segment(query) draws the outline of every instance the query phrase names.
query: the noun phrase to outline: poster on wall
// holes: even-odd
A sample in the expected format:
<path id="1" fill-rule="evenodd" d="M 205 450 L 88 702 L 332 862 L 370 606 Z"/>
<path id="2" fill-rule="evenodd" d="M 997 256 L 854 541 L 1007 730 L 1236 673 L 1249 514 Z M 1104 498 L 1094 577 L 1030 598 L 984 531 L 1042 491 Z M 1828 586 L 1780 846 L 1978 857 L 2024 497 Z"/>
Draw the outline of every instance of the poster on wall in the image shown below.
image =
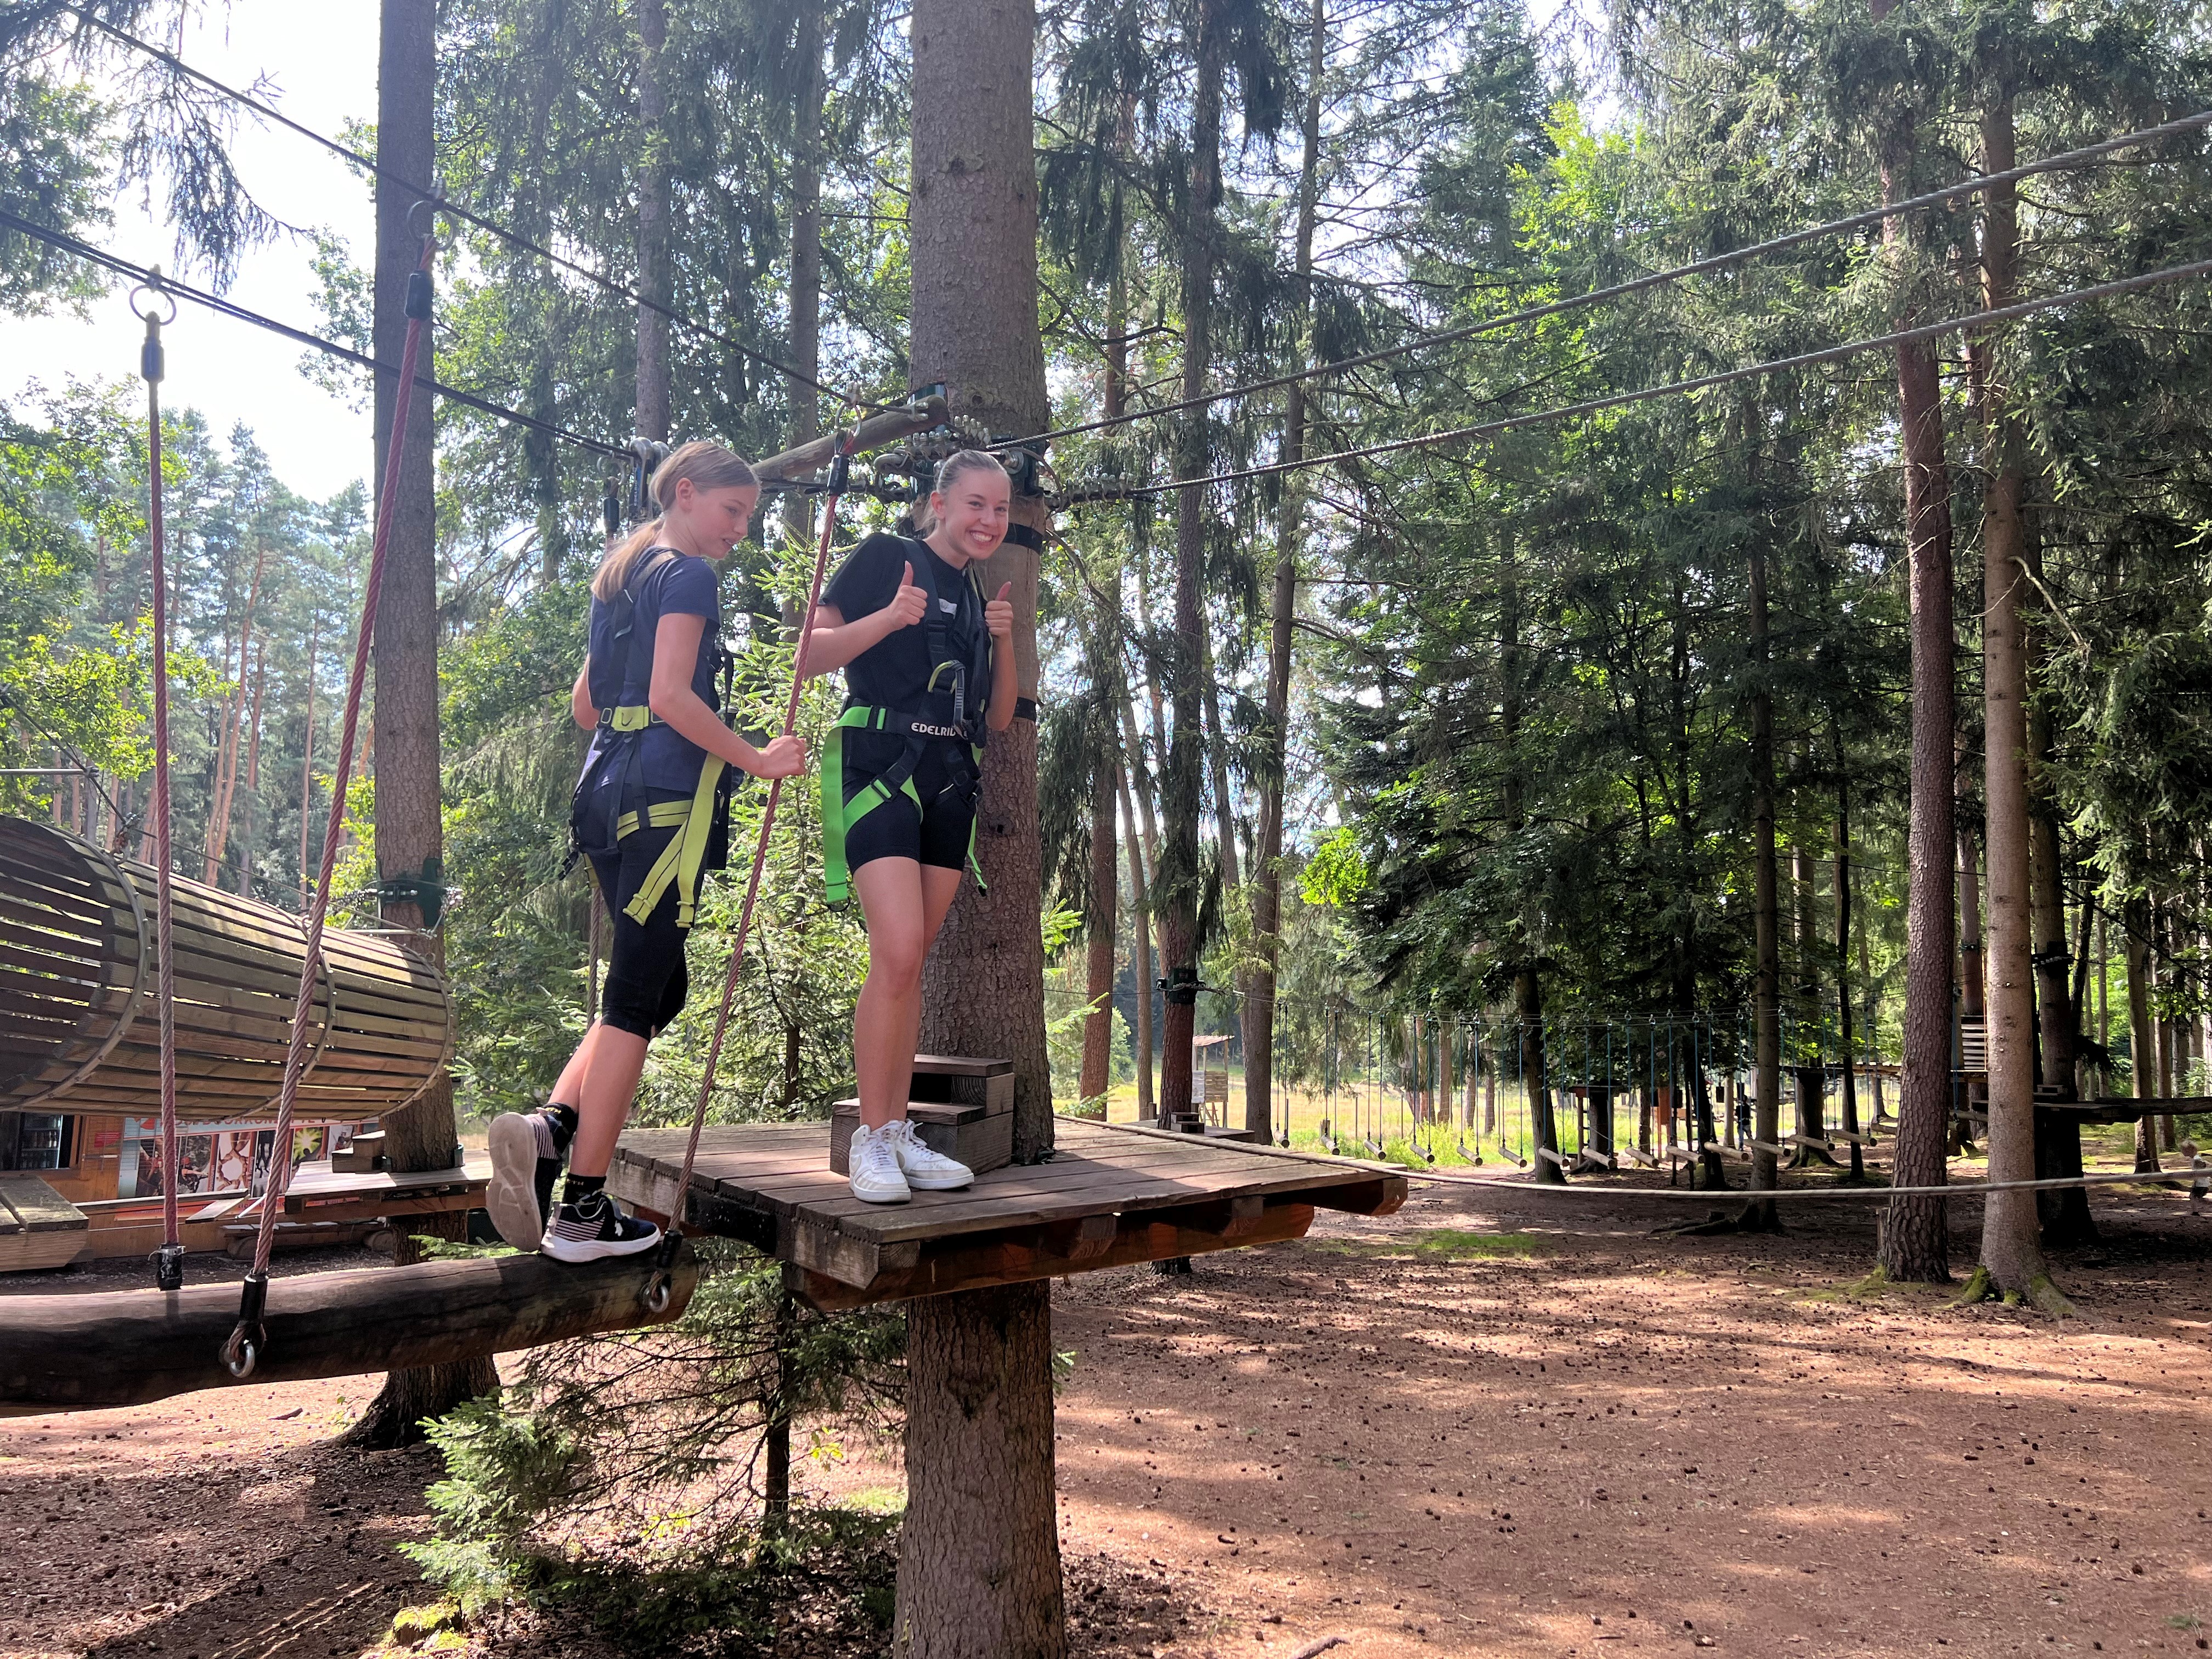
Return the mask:
<path id="1" fill-rule="evenodd" d="M 266 1192 L 276 1141 L 276 1129 L 270 1124 L 194 1125 L 179 1138 L 179 1196 L 210 1198 Z M 159 1197 L 162 1191 L 162 1160 L 158 1119 L 126 1119 L 124 1123 L 117 1195 L 122 1198 Z M 295 1125 L 293 1131 L 292 1166 L 325 1156 L 334 1125 Z"/>

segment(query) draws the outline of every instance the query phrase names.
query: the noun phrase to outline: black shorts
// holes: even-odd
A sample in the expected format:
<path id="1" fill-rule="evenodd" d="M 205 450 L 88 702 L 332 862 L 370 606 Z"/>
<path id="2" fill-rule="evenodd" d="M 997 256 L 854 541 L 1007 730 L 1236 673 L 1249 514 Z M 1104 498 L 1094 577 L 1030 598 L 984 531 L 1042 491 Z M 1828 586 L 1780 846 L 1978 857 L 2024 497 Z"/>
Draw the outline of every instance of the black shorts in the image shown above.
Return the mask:
<path id="1" fill-rule="evenodd" d="M 921 809 L 901 790 L 848 827 L 845 849 L 848 869 L 854 872 L 873 860 L 892 857 L 909 859 L 928 866 L 959 870 L 966 866 L 972 839 L 975 810 L 959 792 L 945 794 L 954 745 L 949 740 L 927 744 L 912 776 L 912 786 L 924 805 Z M 844 789 L 848 799 L 896 763 L 903 750 L 904 740 L 880 732 L 848 729 L 844 734 Z"/>
<path id="2" fill-rule="evenodd" d="M 689 992 L 685 949 L 688 930 L 676 922 L 680 900 L 678 884 L 672 882 L 642 924 L 624 913 L 668 843 L 682 832 L 679 828 L 643 828 L 622 839 L 615 854 L 592 859 L 593 872 L 611 924 L 611 944 L 601 993 L 599 1017 L 603 1024 L 646 1039 L 670 1025 L 684 1006 Z M 653 791 L 653 800 L 678 798 Z"/>

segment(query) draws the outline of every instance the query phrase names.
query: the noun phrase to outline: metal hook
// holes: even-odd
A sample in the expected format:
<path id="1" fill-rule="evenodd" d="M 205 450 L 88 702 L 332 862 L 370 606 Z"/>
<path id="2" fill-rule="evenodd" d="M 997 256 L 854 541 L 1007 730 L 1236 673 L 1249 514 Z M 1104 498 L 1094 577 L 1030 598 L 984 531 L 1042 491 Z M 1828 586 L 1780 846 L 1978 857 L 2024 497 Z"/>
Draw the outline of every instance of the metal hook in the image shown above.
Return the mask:
<path id="1" fill-rule="evenodd" d="M 657 1316 L 665 1311 L 669 1305 L 672 1293 L 672 1278 L 666 1271 L 656 1271 L 643 1295 L 643 1304 L 648 1313 Z"/>
<path id="2" fill-rule="evenodd" d="M 177 301 L 163 284 L 160 270 L 155 266 L 149 273 L 149 281 L 137 287 L 131 293 L 128 302 L 132 313 L 151 325 L 165 326 L 174 323 L 178 314 Z M 154 314 L 151 301 L 158 301 L 167 307 L 167 314 L 157 319 Z M 148 296 L 149 304 L 142 307 L 140 296 Z"/>
<path id="3" fill-rule="evenodd" d="M 441 201 L 428 198 L 415 202 L 407 212 L 406 228 L 410 234 L 425 240 L 435 234 L 434 216 L 445 206 Z M 418 215 L 421 218 L 418 227 Z"/>

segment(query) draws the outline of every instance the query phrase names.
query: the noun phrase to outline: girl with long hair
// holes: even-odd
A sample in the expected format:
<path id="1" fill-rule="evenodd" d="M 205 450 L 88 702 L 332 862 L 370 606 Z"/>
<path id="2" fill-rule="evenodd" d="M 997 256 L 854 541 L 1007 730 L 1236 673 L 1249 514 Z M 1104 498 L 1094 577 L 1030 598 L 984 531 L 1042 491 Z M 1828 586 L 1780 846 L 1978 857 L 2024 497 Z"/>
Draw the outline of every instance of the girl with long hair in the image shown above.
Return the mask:
<path id="1" fill-rule="evenodd" d="M 922 965 L 973 856 L 983 736 L 1010 726 L 1018 701 L 1010 582 L 986 601 L 974 567 L 999 550 L 1008 527 L 1012 481 L 991 454 L 965 450 L 940 463 L 920 536 L 872 535 L 847 559 L 825 589 L 804 666 L 810 676 L 844 669 L 848 700 L 823 755 L 822 779 L 826 870 L 833 903 L 857 891 L 869 939 L 869 966 L 854 1017 L 854 1044 L 860 1123 L 851 1141 L 849 1178 L 854 1196 L 871 1202 L 903 1202 L 914 1189 L 947 1190 L 969 1185 L 971 1171 L 922 1144 L 907 1118 L 920 1019 Z"/>
<path id="2" fill-rule="evenodd" d="M 759 778 L 790 777 L 805 768 L 804 746 L 787 735 L 758 750 L 724 724 L 714 681 L 720 657 L 716 566 L 744 535 L 761 495 L 747 463 L 721 446 L 697 441 L 677 447 L 654 472 L 651 488 L 661 514 L 609 550 L 592 580 L 588 657 L 571 690 L 575 722 L 594 734 L 576 790 L 571 824 L 575 852 L 586 858 L 614 927 L 600 1009 L 541 1111 L 499 1116 L 489 1133 L 493 1169 L 486 1206 L 506 1242 L 574 1263 L 643 1252 L 657 1243 L 659 1230 L 624 1212 L 604 1188 L 615 1146 L 636 1094 L 650 1040 L 673 1020 L 689 991 L 684 951 L 703 871 L 723 863 L 731 767 Z M 560 1204 L 552 1204 L 552 1188 L 565 1158 L 568 1170 Z"/>

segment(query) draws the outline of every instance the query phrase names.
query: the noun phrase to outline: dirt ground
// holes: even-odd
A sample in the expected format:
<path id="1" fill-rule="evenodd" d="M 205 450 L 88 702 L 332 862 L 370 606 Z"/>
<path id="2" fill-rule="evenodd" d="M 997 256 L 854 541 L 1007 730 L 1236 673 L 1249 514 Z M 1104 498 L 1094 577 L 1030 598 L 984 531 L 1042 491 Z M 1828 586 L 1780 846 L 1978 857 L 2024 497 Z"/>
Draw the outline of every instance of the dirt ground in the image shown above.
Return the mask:
<path id="1" fill-rule="evenodd" d="M 2212 1327 L 2212 1227 L 2166 1194 L 2098 1195 L 2103 1245 L 2061 1254 L 2057 1271 L 2082 1316 L 2056 1325 L 1996 1307 L 1954 1310 L 1934 1291 L 1850 1297 L 1872 1252 L 1864 1212 L 1797 1206 L 1786 1237 L 1655 1237 L 1658 1205 L 1430 1187 L 1387 1220 L 1323 1218 L 1305 1242 L 1201 1259 L 1190 1278 L 1099 1273 L 1058 1287 L 1054 1344 L 1077 1356 L 1060 1405 L 1059 1471 L 1075 1653 L 1197 1659 L 1297 1651 L 1339 1635 L 1335 1655 L 1588 1656 L 1717 1649 L 1745 1655 L 1861 1656 L 2200 1650 L 2212 1637 L 2212 1468 L 2205 1410 Z M 398 1609 L 428 1595 L 394 1544 L 421 1534 L 435 1459 L 420 1451 L 356 1455 L 324 1444 L 374 1391 L 370 1377 L 223 1390 L 124 1412 L 0 1420 L 1 1656 L 160 1655 L 165 1659 L 301 1659 L 373 1651 Z M 613 1648 L 538 1623 L 474 1643 L 476 1651 L 598 1659 Z M 897 1486 L 897 1468 L 860 1455 L 805 1477 L 824 1495 Z M 1954 1264 L 1971 1265 L 1978 1206 L 1954 1203 Z M 96 1287 L 86 1274 L 10 1290 Z"/>

